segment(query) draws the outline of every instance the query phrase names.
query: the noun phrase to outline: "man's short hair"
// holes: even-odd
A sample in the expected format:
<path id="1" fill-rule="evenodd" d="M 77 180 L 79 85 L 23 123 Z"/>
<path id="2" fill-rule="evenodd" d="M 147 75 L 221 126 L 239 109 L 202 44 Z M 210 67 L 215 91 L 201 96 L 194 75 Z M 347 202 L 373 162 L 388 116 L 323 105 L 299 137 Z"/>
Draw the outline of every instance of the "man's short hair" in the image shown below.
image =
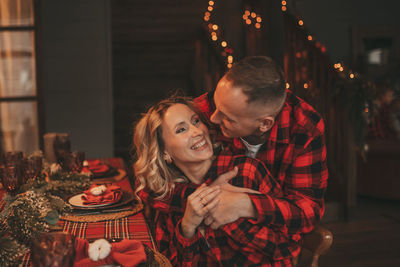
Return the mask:
<path id="1" fill-rule="evenodd" d="M 245 58 L 233 65 L 231 69 L 225 74 L 225 78 L 232 83 L 233 87 L 240 87 L 244 94 L 248 96 L 248 103 L 257 102 L 264 104 L 278 102 L 282 104 L 286 94 L 286 84 L 283 72 L 280 66 L 270 58 L 265 56 L 251 56 Z"/>

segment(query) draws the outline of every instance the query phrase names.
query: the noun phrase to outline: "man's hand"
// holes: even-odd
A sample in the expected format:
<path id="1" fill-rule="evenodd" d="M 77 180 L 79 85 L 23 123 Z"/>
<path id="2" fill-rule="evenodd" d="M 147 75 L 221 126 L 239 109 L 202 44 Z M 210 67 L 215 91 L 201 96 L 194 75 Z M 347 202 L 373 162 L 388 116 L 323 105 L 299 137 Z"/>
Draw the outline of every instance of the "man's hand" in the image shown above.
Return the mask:
<path id="1" fill-rule="evenodd" d="M 238 172 L 238 168 L 234 167 L 233 169 L 219 176 L 216 180 L 211 183 L 210 187 L 214 186 L 219 185 L 222 191 L 223 190 L 232 192 L 236 192 L 241 193 L 239 192 L 246 193 L 261 194 L 260 192 L 247 188 L 245 188 L 234 186 L 228 183 L 230 180 L 236 176 Z"/>
<path id="2" fill-rule="evenodd" d="M 235 221 L 241 217 L 254 218 L 256 217 L 256 212 L 254 207 L 247 193 L 238 192 L 234 192 L 223 190 L 219 196 L 219 202 L 216 207 L 209 211 L 204 221 L 206 225 L 208 225 L 213 229 L 217 229 L 221 226 Z"/>

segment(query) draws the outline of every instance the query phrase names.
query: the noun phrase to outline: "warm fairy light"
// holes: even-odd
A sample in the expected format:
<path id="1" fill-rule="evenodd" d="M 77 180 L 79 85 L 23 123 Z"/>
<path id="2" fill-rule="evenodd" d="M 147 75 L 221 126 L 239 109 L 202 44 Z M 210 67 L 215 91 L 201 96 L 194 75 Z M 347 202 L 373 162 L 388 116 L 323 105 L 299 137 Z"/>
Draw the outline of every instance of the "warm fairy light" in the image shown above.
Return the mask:
<path id="1" fill-rule="evenodd" d="M 261 17 L 257 17 L 256 20 L 259 24 L 260 23 L 262 22 L 262 18 Z"/>
<path id="2" fill-rule="evenodd" d="M 213 11 L 213 7 L 212 6 L 208 6 L 208 9 L 210 12 Z"/>
<path id="3" fill-rule="evenodd" d="M 309 86 L 308 83 L 304 83 L 303 87 L 306 89 L 308 89 Z"/>
<path id="4" fill-rule="evenodd" d="M 316 42 L 315 46 L 318 48 L 322 45 L 321 44 L 320 42 Z"/>
<path id="5" fill-rule="evenodd" d="M 209 21 L 209 16 L 204 16 L 204 21 Z"/>
<path id="6" fill-rule="evenodd" d="M 290 84 L 288 83 L 286 83 L 286 89 L 289 89 L 290 88 Z"/>
<path id="7" fill-rule="evenodd" d="M 209 23 L 208 26 L 208 27 L 211 31 L 213 24 L 211 23 Z"/>
<path id="8" fill-rule="evenodd" d="M 321 47 L 321 52 L 324 53 L 326 52 L 326 47 L 324 46 Z"/>
<path id="9" fill-rule="evenodd" d="M 227 46 L 227 42 L 226 41 L 222 41 L 221 44 L 222 47 L 226 47 Z"/>
<path id="10" fill-rule="evenodd" d="M 339 71 L 342 72 L 343 72 L 344 68 L 343 67 L 339 67 Z"/>
<path id="11" fill-rule="evenodd" d="M 364 111 L 367 113 L 369 112 L 369 108 L 367 106 Z"/>
<path id="12" fill-rule="evenodd" d="M 213 30 L 218 30 L 218 25 L 214 24 L 212 27 Z"/>
<path id="13" fill-rule="evenodd" d="M 307 39 L 310 41 L 314 40 L 312 39 L 314 38 L 310 35 L 308 35 Z"/>
<path id="14" fill-rule="evenodd" d="M 282 1 L 282 5 L 285 6 L 286 6 L 287 2 L 286 1 Z"/>
<path id="15" fill-rule="evenodd" d="M 244 14 L 248 16 L 250 15 L 250 11 L 249 10 L 245 10 L 245 13 Z"/>
<path id="16" fill-rule="evenodd" d="M 228 68 L 231 68 L 232 66 L 231 62 L 230 64 L 229 62 L 227 65 Z"/>
<path id="17" fill-rule="evenodd" d="M 248 15 L 245 14 L 242 16 L 243 20 L 247 20 L 248 19 Z"/>
<path id="18" fill-rule="evenodd" d="M 255 23 L 255 27 L 258 29 L 262 28 L 261 27 L 261 24 L 259 23 Z"/>
<path id="19" fill-rule="evenodd" d="M 233 56 L 229 55 L 231 56 L 228 56 L 227 60 L 228 58 L 228 63 L 232 63 L 233 61 Z"/>
<path id="20" fill-rule="evenodd" d="M 297 58 L 301 58 L 301 53 L 299 52 L 297 52 L 296 55 Z"/>
<path id="21" fill-rule="evenodd" d="M 250 25 L 251 24 L 251 20 L 250 19 L 246 19 L 246 24 Z"/>
<path id="22" fill-rule="evenodd" d="M 212 6 L 214 5 L 214 1 L 209 1 L 209 5 Z"/>
<path id="23" fill-rule="evenodd" d="M 298 23 L 300 26 L 303 26 L 304 24 L 303 20 L 299 20 Z"/>
<path id="24" fill-rule="evenodd" d="M 282 11 L 286 11 L 287 10 L 286 6 L 282 6 Z"/>
<path id="25" fill-rule="evenodd" d="M 211 13 L 207 11 L 206 13 L 205 11 L 205 16 L 211 16 Z"/>
<path id="26" fill-rule="evenodd" d="M 257 16 L 255 12 L 251 12 L 251 16 L 252 18 L 256 18 L 256 16 Z"/>
<path id="27" fill-rule="evenodd" d="M 350 73 L 349 77 L 352 79 L 356 76 L 352 73 Z"/>
<path id="28" fill-rule="evenodd" d="M 211 32 L 212 37 L 213 36 L 216 36 L 217 35 L 216 32 L 212 31 L 214 32 Z"/>
<path id="29" fill-rule="evenodd" d="M 337 69 L 339 69 L 341 67 L 341 63 L 336 63 L 335 65 L 334 63 L 334 68 Z"/>
<path id="30" fill-rule="evenodd" d="M 212 38 L 213 41 L 216 41 L 218 39 L 216 35 L 213 35 Z"/>

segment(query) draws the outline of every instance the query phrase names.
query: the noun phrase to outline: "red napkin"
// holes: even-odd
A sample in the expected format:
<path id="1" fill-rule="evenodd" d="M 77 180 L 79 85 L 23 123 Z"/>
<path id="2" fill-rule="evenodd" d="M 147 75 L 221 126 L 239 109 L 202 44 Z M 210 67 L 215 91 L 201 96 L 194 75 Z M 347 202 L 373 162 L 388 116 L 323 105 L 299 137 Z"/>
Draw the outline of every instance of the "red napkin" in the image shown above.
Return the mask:
<path id="1" fill-rule="evenodd" d="M 93 174 L 100 174 L 105 173 L 109 170 L 109 166 L 105 164 L 102 164 L 100 160 L 86 160 L 88 161 L 89 169 Z"/>
<path id="2" fill-rule="evenodd" d="M 98 261 L 94 261 L 89 258 L 88 253 L 89 244 L 85 239 L 76 238 L 75 245 L 76 255 L 74 265 L 74 267 L 91 267 L 114 264 L 118 264 L 125 267 L 131 267 L 136 266 L 141 263 L 146 261 L 146 256 L 145 252 L 144 247 L 140 241 L 135 240 L 131 240 L 125 239 L 120 242 L 112 243 L 111 251 L 109 255 L 104 259 Z"/>
<path id="3" fill-rule="evenodd" d="M 104 192 L 100 195 L 94 195 L 91 193 L 91 189 L 98 186 L 98 185 L 93 184 L 88 190 L 84 191 L 85 194 L 81 197 L 84 205 L 96 205 L 101 204 L 114 203 L 118 202 L 121 198 L 122 196 L 122 192 L 120 187 L 115 185 L 107 186 L 107 188 L 105 192 Z"/>

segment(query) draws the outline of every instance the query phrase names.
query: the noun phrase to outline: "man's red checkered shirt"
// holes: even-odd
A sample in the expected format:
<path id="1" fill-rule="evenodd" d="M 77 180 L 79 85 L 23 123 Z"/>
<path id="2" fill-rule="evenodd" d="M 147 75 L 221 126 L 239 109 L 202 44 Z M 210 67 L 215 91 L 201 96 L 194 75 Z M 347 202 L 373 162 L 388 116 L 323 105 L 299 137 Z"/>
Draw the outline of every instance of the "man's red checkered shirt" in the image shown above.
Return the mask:
<path id="1" fill-rule="evenodd" d="M 258 215 L 256 220 L 239 219 L 242 236 L 251 236 L 252 232 L 248 231 L 249 227 L 254 225 L 268 229 L 284 234 L 290 241 L 299 241 L 302 234 L 310 232 L 320 220 L 324 211 L 324 202 L 323 198 L 327 183 L 328 175 L 324 132 L 325 128 L 324 123 L 320 115 L 308 104 L 288 91 L 287 99 L 281 111 L 275 119 L 275 123 L 269 132 L 268 141 L 262 145 L 256 157 L 263 162 L 282 189 L 282 196 L 277 197 L 269 194 L 259 195 L 253 194 L 249 195 L 257 211 Z M 155 201 L 150 204 L 156 209 L 167 211 L 178 211 L 183 212 L 186 203 L 185 192 L 188 186 L 177 186 L 169 200 Z M 247 151 L 240 139 L 226 139 L 219 133 L 217 139 L 230 148 L 231 152 L 235 155 L 243 155 Z M 195 100 L 198 105 L 199 110 L 209 118 L 215 109 L 213 104 L 212 95 L 204 94 Z M 298 243 L 288 241 L 285 245 L 289 254 L 283 252 L 283 257 L 295 257 L 299 251 Z M 284 246 L 266 233 L 263 238 L 278 247 Z M 248 242 L 256 247 L 259 241 L 249 237 Z M 278 260 L 275 253 L 269 255 L 271 259 Z"/>

